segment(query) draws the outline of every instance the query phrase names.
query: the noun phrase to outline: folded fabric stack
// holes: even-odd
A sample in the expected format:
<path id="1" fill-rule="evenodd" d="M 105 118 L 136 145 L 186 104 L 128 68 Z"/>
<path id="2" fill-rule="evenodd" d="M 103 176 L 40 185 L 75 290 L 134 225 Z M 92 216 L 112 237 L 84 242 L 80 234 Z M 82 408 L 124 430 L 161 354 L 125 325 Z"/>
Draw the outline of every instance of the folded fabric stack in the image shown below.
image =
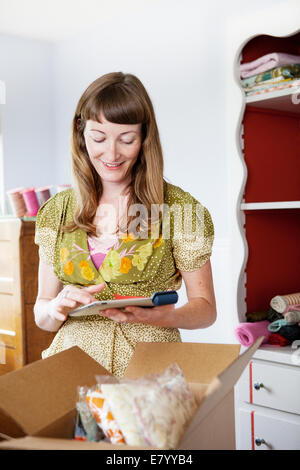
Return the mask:
<path id="1" fill-rule="evenodd" d="M 235 336 L 241 344 L 248 347 L 252 345 L 260 336 L 265 336 L 262 344 L 267 343 L 282 346 L 287 346 L 296 340 L 300 340 L 300 293 L 281 295 L 276 296 L 271 299 L 269 311 L 250 312 L 246 314 L 247 322 L 241 323 L 235 328 Z"/>
<path id="2" fill-rule="evenodd" d="M 300 56 L 283 53 L 276 53 L 267 54 L 251 62 L 245 63 L 240 65 L 241 84 L 244 89 L 247 96 L 264 93 L 272 91 L 277 91 L 285 88 L 296 87 L 300 86 Z"/>

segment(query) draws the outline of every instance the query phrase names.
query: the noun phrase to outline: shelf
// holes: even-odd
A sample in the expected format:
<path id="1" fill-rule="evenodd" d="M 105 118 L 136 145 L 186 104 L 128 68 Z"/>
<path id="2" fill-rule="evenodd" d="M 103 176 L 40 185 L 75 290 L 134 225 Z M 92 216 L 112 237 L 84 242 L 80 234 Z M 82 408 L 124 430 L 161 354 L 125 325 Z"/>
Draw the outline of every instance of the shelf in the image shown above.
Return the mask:
<path id="1" fill-rule="evenodd" d="M 264 344 L 258 348 L 253 357 L 253 359 L 267 360 L 269 361 L 291 365 L 299 365 L 300 360 L 300 356 L 299 351 L 297 353 L 297 348 L 292 348 L 292 344 L 284 347 L 281 347 L 276 345 Z M 240 352 L 240 354 L 246 350 L 246 347 L 242 346 Z"/>
<path id="2" fill-rule="evenodd" d="M 250 203 L 241 203 L 241 205 L 240 209 L 243 210 L 254 210 L 275 209 L 300 209 L 300 201 L 287 201 L 279 202 L 281 201 L 277 202 L 272 202 Z"/>
<path id="3" fill-rule="evenodd" d="M 300 114 L 300 84 L 294 87 L 276 91 L 272 92 L 268 92 L 256 95 L 246 96 L 246 104 L 250 106 L 254 106 L 258 108 L 278 110 L 282 111 L 295 113 Z"/>

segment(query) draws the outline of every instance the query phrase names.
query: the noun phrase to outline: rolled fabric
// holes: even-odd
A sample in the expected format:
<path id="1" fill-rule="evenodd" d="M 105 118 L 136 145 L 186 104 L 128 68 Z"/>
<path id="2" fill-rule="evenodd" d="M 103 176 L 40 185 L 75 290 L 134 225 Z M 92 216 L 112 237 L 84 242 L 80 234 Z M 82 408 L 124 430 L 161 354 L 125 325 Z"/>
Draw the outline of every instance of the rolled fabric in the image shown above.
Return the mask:
<path id="1" fill-rule="evenodd" d="M 269 338 L 269 344 L 278 345 L 281 347 L 287 346 L 287 345 L 291 344 L 291 341 L 290 341 L 277 333 L 271 333 L 270 337 Z"/>
<path id="2" fill-rule="evenodd" d="M 284 317 L 286 321 L 287 324 L 291 324 L 300 323 L 300 311 L 288 311 L 285 315 Z"/>
<path id="3" fill-rule="evenodd" d="M 297 324 L 293 324 L 295 325 L 290 325 L 282 326 L 278 332 L 278 334 L 279 334 L 288 340 L 292 343 L 293 341 L 298 340 L 300 339 L 300 326 Z"/>
<path id="4" fill-rule="evenodd" d="M 282 327 L 287 325 L 287 323 L 285 319 L 279 319 L 273 322 L 268 325 L 268 330 L 273 333 L 278 332 Z"/>
<path id="5" fill-rule="evenodd" d="M 250 312 L 246 313 L 247 322 L 256 322 L 266 320 L 268 319 L 268 311 L 257 311 L 253 312 Z"/>
<path id="6" fill-rule="evenodd" d="M 275 310 L 280 313 L 282 313 L 286 310 L 288 306 L 294 305 L 300 303 L 300 292 L 297 292 L 299 293 L 295 293 L 286 295 L 280 295 L 276 296 L 271 299 L 270 306 Z"/>
<path id="7" fill-rule="evenodd" d="M 271 307 L 270 307 L 268 311 L 267 321 L 268 320 L 270 322 L 274 322 L 275 320 L 282 319 L 284 318 L 282 314 L 278 312 Z"/>
<path id="8" fill-rule="evenodd" d="M 252 345 L 259 337 L 264 336 L 262 343 L 263 344 L 268 342 L 269 337 L 271 333 L 268 329 L 269 321 L 265 320 L 264 321 L 254 322 L 247 322 L 241 323 L 235 328 L 234 332 L 237 339 L 242 345 L 248 347 Z"/>
<path id="9" fill-rule="evenodd" d="M 286 316 L 286 314 L 292 311 L 295 312 L 300 312 L 300 304 L 295 304 L 291 305 L 288 305 L 282 315 L 285 316 Z"/>

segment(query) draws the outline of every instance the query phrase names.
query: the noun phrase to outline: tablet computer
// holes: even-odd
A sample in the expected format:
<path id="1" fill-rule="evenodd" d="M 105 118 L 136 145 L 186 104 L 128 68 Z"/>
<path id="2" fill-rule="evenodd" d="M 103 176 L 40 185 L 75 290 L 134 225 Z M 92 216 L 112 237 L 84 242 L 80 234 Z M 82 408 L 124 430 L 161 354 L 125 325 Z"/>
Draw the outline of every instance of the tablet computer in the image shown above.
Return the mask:
<path id="1" fill-rule="evenodd" d="M 99 314 L 99 311 L 110 308 L 119 308 L 121 309 L 129 306 L 152 307 L 169 304 L 175 304 L 178 300 L 178 294 L 175 290 L 165 291 L 155 292 L 151 297 L 145 298 L 138 298 L 114 300 L 106 300 L 96 301 L 89 304 L 81 306 L 69 312 L 69 316 L 73 317 L 77 317 L 91 315 L 95 315 Z"/>

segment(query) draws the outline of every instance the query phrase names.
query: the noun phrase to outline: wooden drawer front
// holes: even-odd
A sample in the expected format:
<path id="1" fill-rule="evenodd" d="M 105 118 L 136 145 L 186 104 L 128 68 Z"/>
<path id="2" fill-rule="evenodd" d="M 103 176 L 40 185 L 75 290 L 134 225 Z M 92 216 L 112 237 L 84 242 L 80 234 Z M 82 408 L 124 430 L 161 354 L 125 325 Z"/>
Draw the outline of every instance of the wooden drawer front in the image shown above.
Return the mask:
<path id="1" fill-rule="evenodd" d="M 1 330 L 0 328 L 0 343 L 3 347 L 3 345 L 6 347 L 11 347 L 15 348 L 16 346 L 16 333 L 10 330 Z"/>
<path id="2" fill-rule="evenodd" d="M 14 296 L 5 294 L 0 294 L 0 329 L 10 330 L 15 331 L 15 316 L 20 315 L 21 315 L 21 312 L 16 312 L 16 308 Z"/>
<path id="3" fill-rule="evenodd" d="M 14 241 L 19 238 L 20 231 L 21 227 L 21 219 L 17 218 L 11 218 L 7 219 L 3 218 L 0 221 L 0 241 L 7 241 L 14 240 Z"/>
<path id="4" fill-rule="evenodd" d="M 16 252 L 15 248 L 11 242 L 7 241 L 1 241 L 0 239 L 0 277 L 7 278 L 11 278 L 14 276 L 15 270 L 15 264 L 17 261 L 16 256 Z"/>
<path id="5" fill-rule="evenodd" d="M 300 418 L 299 416 L 281 412 L 273 412 L 267 409 L 259 409 L 251 410 L 247 408 L 239 410 L 239 450 L 300 450 Z"/>
<path id="6" fill-rule="evenodd" d="M 299 396 L 300 384 L 300 368 L 287 365 L 274 364 L 268 363 L 261 363 L 254 361 L 249 365 L 250 391 L 250 403 L 268 407 L 292 413 L 296 413 L 300 415 L 300 400 Z M 260 384 L 264 384 L 259 389 L 255 388 Z"/>
<path id="7" fill-rule="evenodd" d="M 6 346 L 6 344 L 0 340 L 0 375 L 2 375 L 8 372 L 10 372 L 16 369 L 16 351 L 14 347 L 10 346 Z"/>

